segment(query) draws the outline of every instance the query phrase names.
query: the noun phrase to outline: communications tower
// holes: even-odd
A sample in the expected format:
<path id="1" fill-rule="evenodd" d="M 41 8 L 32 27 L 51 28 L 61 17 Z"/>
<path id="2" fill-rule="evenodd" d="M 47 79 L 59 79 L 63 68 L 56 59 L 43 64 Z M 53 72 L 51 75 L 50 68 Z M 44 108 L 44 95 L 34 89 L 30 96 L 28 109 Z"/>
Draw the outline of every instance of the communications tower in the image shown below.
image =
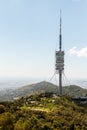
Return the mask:
<path id="1" fill-rule="evenodd" d="M 60 26 L 59 39 L 59 51 L 58 49 L 55 53 L 56 62 L 55 67 L 56 74 L 60 75 L 59 76 L 59 95 L 62 96 L 62 76 L 64 69 L 64 51 L 62 51 L 62 37 L 61 26 L 62 22 L 61 15 L 61 10 L 60 12 Z"/>

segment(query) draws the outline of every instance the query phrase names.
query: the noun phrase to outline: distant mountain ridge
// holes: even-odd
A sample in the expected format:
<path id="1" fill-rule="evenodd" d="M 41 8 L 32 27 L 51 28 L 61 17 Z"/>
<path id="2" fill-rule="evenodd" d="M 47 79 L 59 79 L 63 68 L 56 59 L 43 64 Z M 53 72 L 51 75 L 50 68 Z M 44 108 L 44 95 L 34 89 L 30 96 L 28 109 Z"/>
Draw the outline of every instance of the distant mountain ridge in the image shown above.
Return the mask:
<path id="1" fill-rule="evenodd" d="M 7 100 L 13 100 L 17 98 L 22 97 L 33 94 L 38 93 L 44 93 L 46 92 L 58 94 L 59 90 L 58 91 L 58 86 L 55 85 L 51 83 L 44 81 L 41 82 L 29 85 L 26 85 L 19 88 L 15 90 L 9 90 L 5 92 L 0 92 L 0 101 Z M 68 95 L 77 97 L 79 96 L 83 96 L 87 95 L 87 89 L 84 89 L 78 86 L 74 85 L 69 85 L 71 86 L 67 86 L 63 87 L 63 95 Z"/>

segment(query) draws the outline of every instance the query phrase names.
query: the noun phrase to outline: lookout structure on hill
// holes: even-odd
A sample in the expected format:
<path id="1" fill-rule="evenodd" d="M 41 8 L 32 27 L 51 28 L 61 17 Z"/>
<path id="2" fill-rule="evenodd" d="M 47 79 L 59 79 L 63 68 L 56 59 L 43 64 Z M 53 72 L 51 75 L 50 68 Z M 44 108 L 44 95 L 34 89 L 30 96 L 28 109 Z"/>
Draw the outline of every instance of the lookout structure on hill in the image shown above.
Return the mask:
<path id="1" fill-rule="evenodd" d="M 59 76 L 59 95 L 62 96 L 62 76 L 64 69 L 64 51 L 62 51 L 62 31 L 61 27 L 62 21 L 61 14 L 61 10 L 60 12 L 60 26 L 59 39 L 59 50 L 56 50 L 55 55 L 56 60 L 55 67 L 56 74 L 60 75 Z"/>

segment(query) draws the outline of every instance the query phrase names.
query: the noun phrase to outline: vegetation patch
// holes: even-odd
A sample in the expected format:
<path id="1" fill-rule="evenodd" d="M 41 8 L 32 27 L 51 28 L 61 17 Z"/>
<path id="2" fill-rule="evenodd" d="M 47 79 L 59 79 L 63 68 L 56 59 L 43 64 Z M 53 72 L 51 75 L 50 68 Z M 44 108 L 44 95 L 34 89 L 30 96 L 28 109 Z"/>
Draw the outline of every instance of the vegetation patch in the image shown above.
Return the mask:
<path id="1" fill-rule="evenodd" d="M 71 98 L 63 96 L 64 97 L 55 96 L 48 94 L 47 93 L 47 98 L 45 95 L 41 94 L 37 95 L 37 94 L 29 96 L 25 97 L 19 98 L 21 99 L 11 102 L 1 102 L 0 105 L 0 130 L 75 130 L 86 130 L 87 128 L 87 112 L 86 107 L 83 107 L 79 106 L 71 100 Z"/>

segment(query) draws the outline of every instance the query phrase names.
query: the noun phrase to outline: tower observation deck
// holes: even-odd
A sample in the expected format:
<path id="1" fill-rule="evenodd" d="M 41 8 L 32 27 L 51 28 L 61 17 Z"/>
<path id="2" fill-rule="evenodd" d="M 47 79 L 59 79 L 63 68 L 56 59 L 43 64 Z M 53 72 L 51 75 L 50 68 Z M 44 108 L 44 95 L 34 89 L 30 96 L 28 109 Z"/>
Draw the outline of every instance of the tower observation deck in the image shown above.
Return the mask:
<path id="1" fill-rule="evenodd" d="M 59 95 L 62 96 L 62 76 L 64 69 L 64 51 L 62 51 L 62 39 L 61 26 L 62 22 L 61 15 L 61 10 L 60 13 L 60 27 L 59 40 L 59 51 L 58 49 L 55 53 L 55 57 L 56 59 L 55 68 L 56 74 L 60 75 L 59 76 Z"/>

